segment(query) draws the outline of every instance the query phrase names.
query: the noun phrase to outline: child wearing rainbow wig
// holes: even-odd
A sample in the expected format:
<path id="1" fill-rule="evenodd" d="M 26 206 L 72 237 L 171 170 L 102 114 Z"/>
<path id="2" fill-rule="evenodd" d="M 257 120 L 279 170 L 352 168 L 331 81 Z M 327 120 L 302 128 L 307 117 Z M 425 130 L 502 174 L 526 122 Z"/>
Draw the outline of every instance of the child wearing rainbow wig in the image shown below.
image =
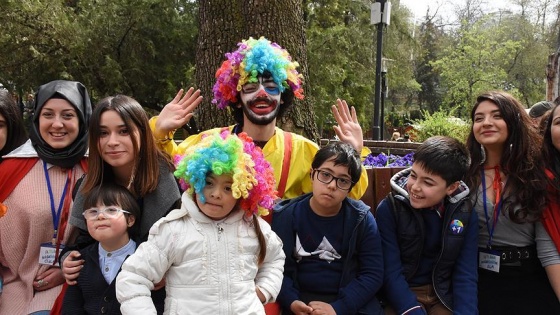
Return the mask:
<path id="1" fill-rule="evenodd" d="M 150 296 L 150 290 L 165 277 L 167 294 L 164 314 L 265 314 L 263 304 L 274 301 L 280 290 L 283 276 L 284 255 L 281 241 L 261 217 L 271 210 L 276 194 L 274 177 L 270 165 L 264 158 L 261 151 L 246 134 L 233 135 L 227 130 L 218 133 L 209 134 L 176 159 L 177 167 L 175 174 L 184 189 L 181 209 L 174 210 L 153 225 L 147 242 L 142 243 L 134 254 L 126 260 L 117 279 L 117 295 L 123 314 L 157 314 Z"/>

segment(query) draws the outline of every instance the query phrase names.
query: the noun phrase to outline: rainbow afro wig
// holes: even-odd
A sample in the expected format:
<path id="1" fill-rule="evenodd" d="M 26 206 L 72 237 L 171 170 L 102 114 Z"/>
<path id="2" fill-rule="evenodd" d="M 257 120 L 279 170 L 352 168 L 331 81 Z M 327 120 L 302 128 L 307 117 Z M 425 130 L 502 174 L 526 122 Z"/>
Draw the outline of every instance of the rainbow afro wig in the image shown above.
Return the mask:
<path id="1" fill-rule="evenodd" d="M 214 98 L 211 103 L 217 104 L 218 108 L 223 109 L 227 107 L 229 103 L 237 103 L 239 93 L 243 85 L 247 83 L 254 83 L 258 82 L 258 76 L 266 72 L 270 74 L 273 80 L 279 87 L 281 94 L 287 88 L 292 90 L 296 98 L 303 99 L 302 75 L 297 72 L 298 63 L 292 60 L 288 52 L 276 43 L 272 43 L 262 36 L 257 40 L 251 37 L 247 40 L 238 43 L 239 48 L 236 51 L 224 54 L 228 60 L 225 60 L 217 71 L 215 75 L 217 79 L 213 88 Z"/>
<path id="2" fill-rule="evenodd" d="M 277 196 L 274 175 L 269 162 L 265 160 L 261 149 L 254 144 L 252 139 L 245 133 L 240 133 L 239 135 L 231 134 L 229 130 L 224 130 L 220 133 L 213 133 L 203 137 L 199 143 L 188 148 L 184 155 L 179 155 L 175 157 L 176 170 L 174 174 L 178 179 L 183 189 L 191 194 L 196 193 L 202 202 L 207 202 L 202 192 L 206 184 L 206 177 L 211 173 L 216 175 L 231 174 L 233 179 L 232 190 L 233 197 L 240 200 L 240 207 L 245 211 L 247 216 L 258 215 L 267 215 L 271 209 Z"/>

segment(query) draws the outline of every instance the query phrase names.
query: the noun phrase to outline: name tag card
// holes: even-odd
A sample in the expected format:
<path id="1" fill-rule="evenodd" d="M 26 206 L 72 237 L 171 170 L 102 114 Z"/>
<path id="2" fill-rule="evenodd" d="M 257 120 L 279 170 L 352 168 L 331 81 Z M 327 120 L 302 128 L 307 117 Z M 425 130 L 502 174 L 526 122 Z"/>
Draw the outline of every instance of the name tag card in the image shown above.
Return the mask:
<path id="1" fill-rule="evenodd" d="M 58 261 L 58 257 L 56 257 L 56 246 L 55 246 L 51 243 L 43 243 L 40 248 L 39 263 L 43 265 L 56 266 L 58 267 L 59 265 Z M 61 244 L 59 247 L 59 253 L 65 247 Z"/>
<path id="2" fill-rule="evenodd" d="M 484 250 L 480 249 L 482 250 L 479 250 L 479 268 L 499 273 L 500 265 L 500 260 L 501 256 L 499 252 L 498 251 L 486 249 Z"/>

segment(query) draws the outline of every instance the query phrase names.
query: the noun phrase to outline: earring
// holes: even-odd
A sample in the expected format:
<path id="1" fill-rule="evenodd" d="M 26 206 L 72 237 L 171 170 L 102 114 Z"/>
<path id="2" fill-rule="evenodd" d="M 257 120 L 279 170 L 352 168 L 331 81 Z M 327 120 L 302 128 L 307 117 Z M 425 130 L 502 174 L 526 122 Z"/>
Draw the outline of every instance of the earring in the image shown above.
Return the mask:
<path id="1" fill-rule="evenodd" d="M 486 160 L 486 155 L 484 146 L 482 144 L 480 145 L 481 151 L 481 161 L 479 165 L 485 164 L 484 163 Z"/>

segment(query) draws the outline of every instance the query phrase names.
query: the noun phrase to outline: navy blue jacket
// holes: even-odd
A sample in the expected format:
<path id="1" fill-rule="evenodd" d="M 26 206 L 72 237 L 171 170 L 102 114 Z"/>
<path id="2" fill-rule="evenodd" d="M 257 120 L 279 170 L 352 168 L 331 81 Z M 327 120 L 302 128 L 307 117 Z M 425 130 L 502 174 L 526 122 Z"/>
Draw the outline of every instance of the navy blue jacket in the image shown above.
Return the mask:
<path id="1" fill-rule="evenodd" d="M 379 204 L 376 214 L 382 239 L 385 264 L 384 294 L 390 304 L 398 314 L 425 314 L 409 287 L 432 284 L 440 301 L 455 314 L 477 314 L 477 249 L 478 223 L 477 216 L 468 198 L 469 190 L 463 182 L 456 191 L 444 201 L 445 209 L 441 220 L 434 209 L 414 209 L 410 204 L 406 184 L 410 170 L 408 169 L 398 173 L 391 179 L 392 195 L 386 198 Z M 426 228 L 431 224 L 438 224 L 437 228 Z M 390 198 L 394 198 L 394 204 Z"/>
<path id="2" fill-rule="evenodd" d="M 361 201 L 346 198 L 343 202 L 341 210 L 344 216 L 344 228 L 343 243 L 348 244 L 346 252 L 341 254 L 344 260 L 344 273 L 341 277 L 340 285 L 338 289 L 338 295 L 334 301 L 330 303 L 337 314 L 382 314 L 382 309 L 375 295 L 381 287 L 383 280 L 383 263 L 381 241 L 375 220 L 369 210 L 370 208 Z M 308 203 L 313 194 L 309 193 L 290 200 L 283 201 L 276 205 L 273 217 L 272 228 L 283 241 L 283 248 L 286 255 L 282 288 L 277 299 L 284 311 L 288 310 L 293 301 L 300 300 L 298 285 L 298 265 L 294 257 L 295 237 L 297 230 L 297 224 L 300 213 L 295 205 L 300 201 Z"/>
<path id="3" fill-rule="evenodd" d="M 117 299 L 115 289 L 116 278 L 108 285 L 100 269 L 99 262 L 98 241 L 80 250 L 81 257 L 85 262 L 77 280 L 77 284 L 69 286 L 65 294 L 63 303 L 62 314 L 74 315 L 81 314 L 121 314 L 120 309 L 120 304 Z M 165 294 L 165 288 L 161 288 L 160 290 L 152 291 L 152 298 L 159 314 L 163 313 Z"/>

